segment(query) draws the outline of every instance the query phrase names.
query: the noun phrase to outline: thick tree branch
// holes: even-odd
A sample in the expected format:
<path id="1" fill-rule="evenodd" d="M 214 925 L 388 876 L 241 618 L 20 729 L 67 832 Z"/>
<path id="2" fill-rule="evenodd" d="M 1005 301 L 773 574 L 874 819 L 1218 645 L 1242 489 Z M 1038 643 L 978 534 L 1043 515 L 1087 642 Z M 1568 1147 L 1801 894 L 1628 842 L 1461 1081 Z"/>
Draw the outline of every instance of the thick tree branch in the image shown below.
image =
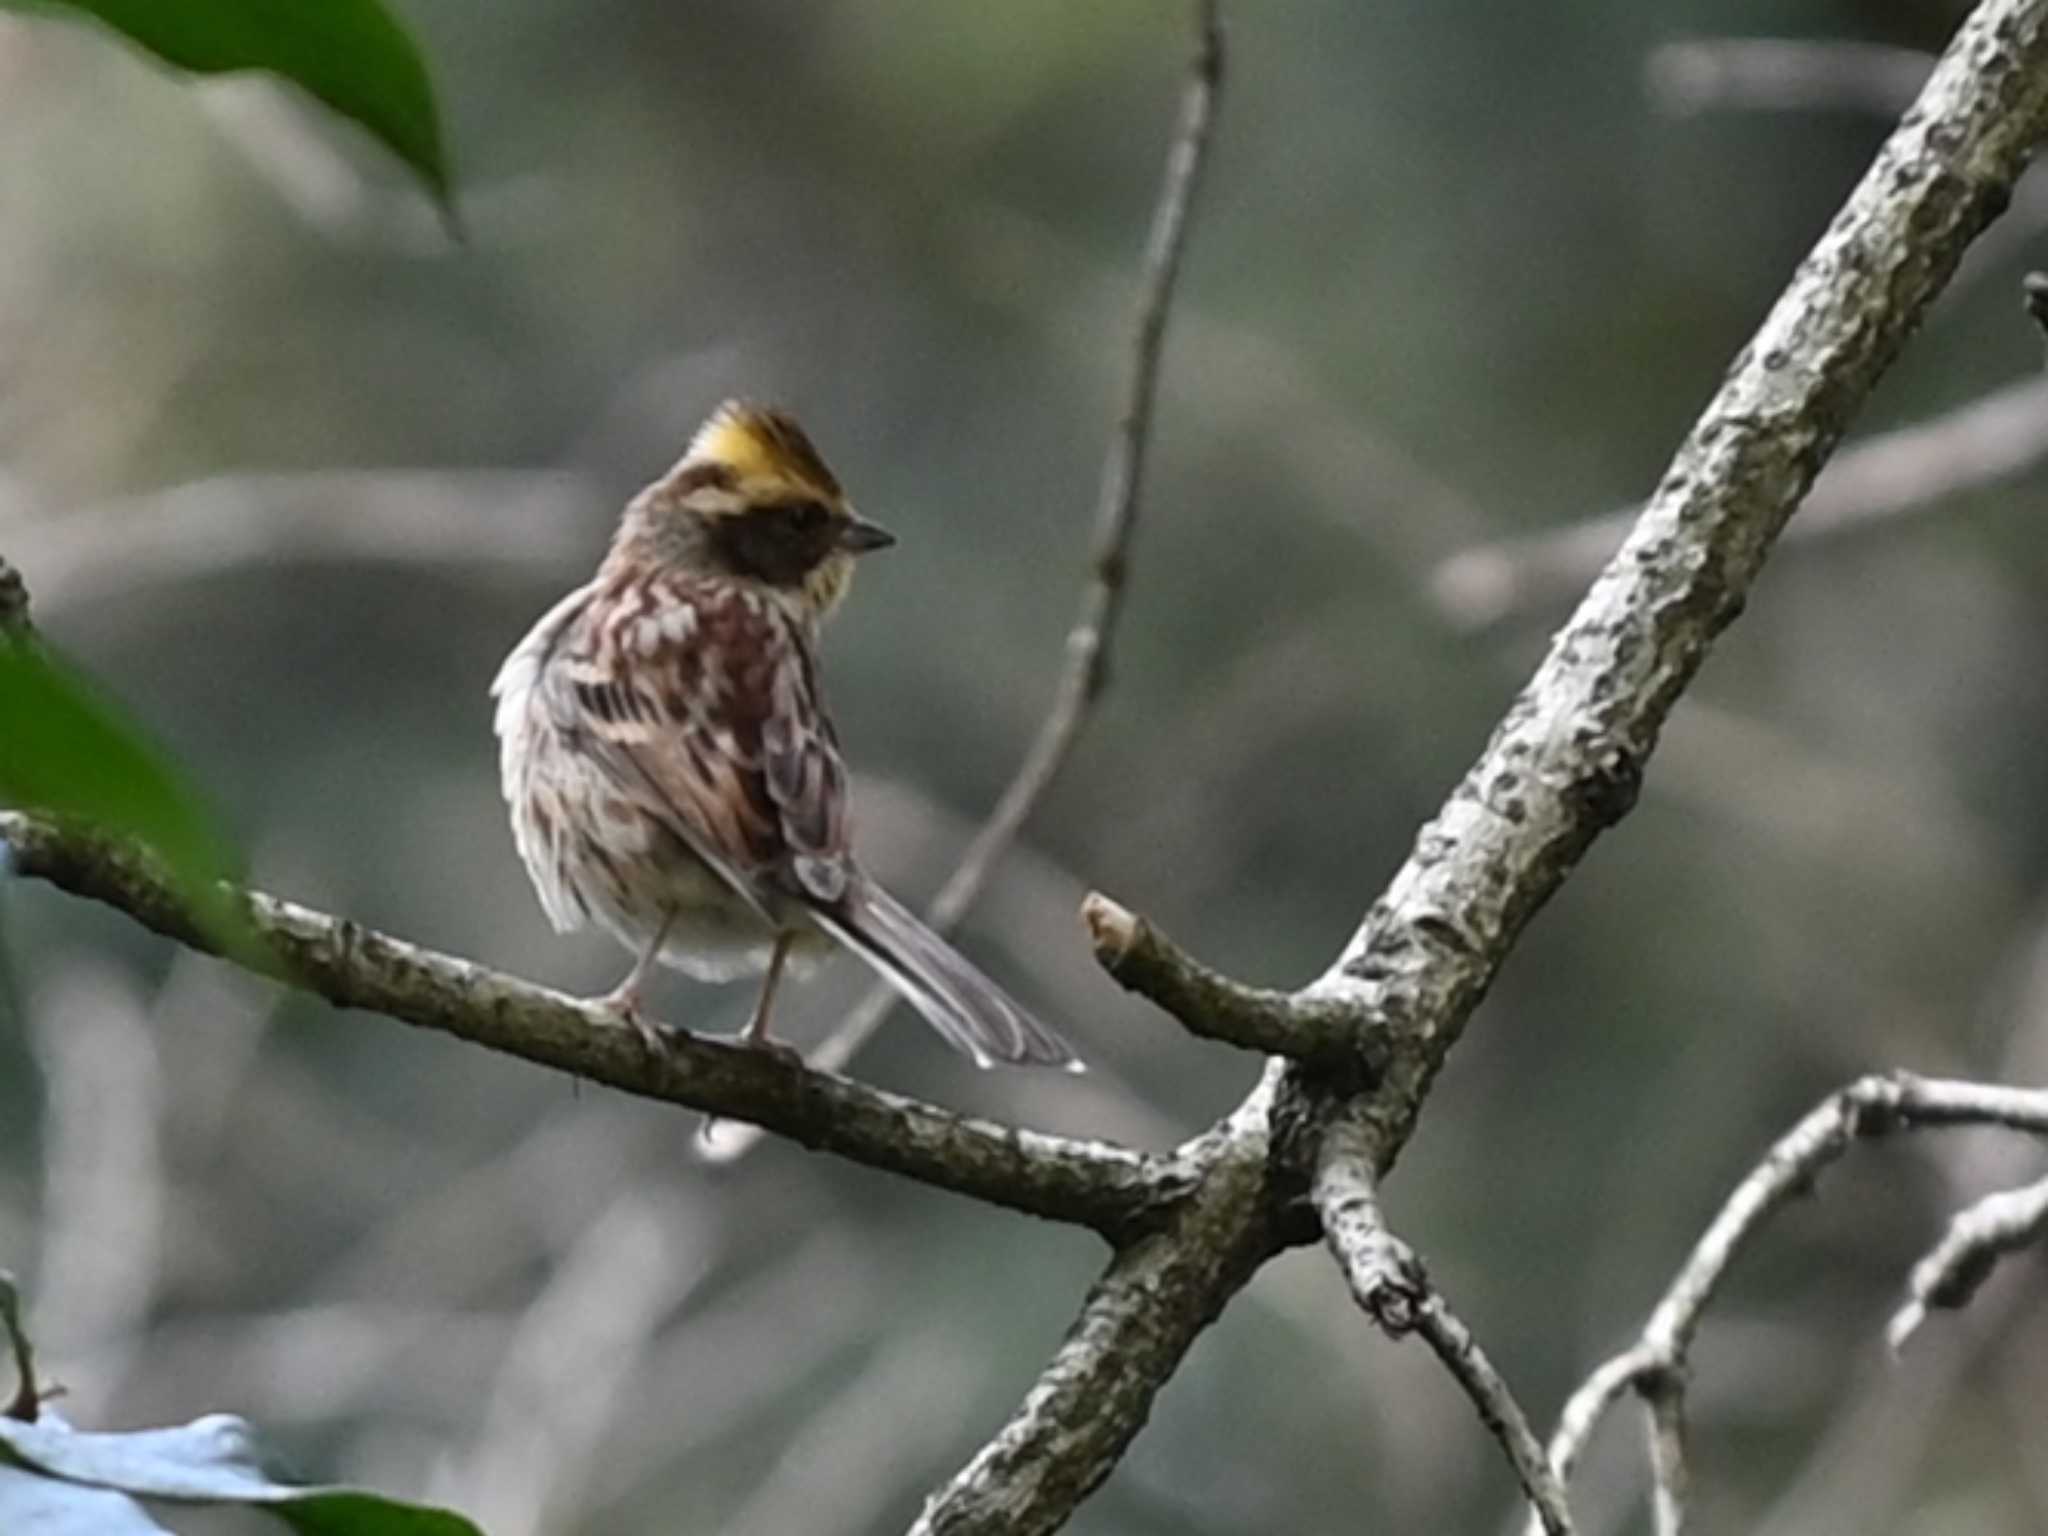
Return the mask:
<path id="1" fill-rule="evenodd" d="M 1239 1109 L 1186 1151 L 1196 1190 L 1166 1226 L 1121 1248 L 1089 1294 L 1056 1355 L 1011 1418 L 954 1479 L 932 1496 L 909 1536 L 1036 1536 L 1056 1530 L 1108 1473 L 1146 1421 L 1155 1397 L 1201 1331 L 1283 1240 L 1273 1229 L 1267 1155 L 1278 1068 L 1274 1065 Z"/>
<path id="2" fill-rule="evenodd" d="M 1392 1338 L 1418 1332 L 1471 1401 L 1484 1427 L 1495 1437 L 1530 1501 L 1533 1516 L 1549 1536 L 1569 1536 L 1574 1529 L 1564 1491 L 1516 1398 L 1475 1337 L 1431 1283 L 1418 1256 L 1386 1226 L 1378 1201 L 1372 1152 L 1352 1126 L 1339 1123 L 1324 1137 L 1311 1190 L 1327 1244 L 1359 1306 Z"/>
<path id="3" fill-rule="evenodd" d="M 1844 1155 L 1857 1141 L 1909 1130 L 1967 1125 L 1994 1125 L 2048 1138 L 2048 1092 L 1896 1074 L 1863 1078 L 1829 1096 L 1770 1148 L 1763 1160 L 1733 1191 L 1658 1303 L 1636 1342 L 1598 1367 L 1566 1402 L 1547 1452 L 1557 1477 L 1567 1479 L 1605 1412 L 1630 1389 L 1642 1396 L 1652 1417 L 1651 1449 L 1659 1503 L 1682 1504 L 1683 1458 L 1678 1437 L 1690 1347 L 1701 1320 L 1733 1262 L 1764 1222 L 1789 1200 L 1811 1189 L 1820 1172 Z"/>
<path id="4" fill-rule="evenodd" d="M 1938 1244 L 1916 1264 L 1908 1282 L 1909 1299 L 1895 1314 L 1886 1328 L 1887 1343 L 1895 1352 L 1901 1349 L 1924 1320 L 1928 1309 L 1956 1310 L 1968 1304 L 2004 1256 L 2039 1243 L 2048 1232 L 2048 1178 L 2019 1188 L 1990 1194 L 1955 1215 Z"/>
<path id="5" fill-rule="evenodd" d="M 1986 0 L 1967 20 L 1920 95 L 1729 372 L 1622 546 L 1563 629 L 1479 757 L 1314 993 L 1346 999 L 1394 1041 L 1383 1086 L 1362 1101 L 1388 1161 L 1398 1152 L 1437 1070 L 1526 923 L 1564 880 L 1599 832 L 1628 812 L 1663 723 L 1719 633 L 1738 614 L 1773 542 L 1852 417 L 1952 272 L 1969 242 L 2000 210 L 2048 120 L 2048 0 Z"/>
<path id="6" fill-rule="evenodd" d="M 634 1094 L 758 1123 L 803 1145 L 1031 1214 L 1086 1225 L 1115 1240 L 1140 1229 L 1181 1186 L 1168 1161 L 1109 1144 L 1070 1140 L 981 1121 L 794 1065 L 739 1044 L 679 1032 L 666 1057 L 653 1056 L 603 1008 L 261 893 L 240 895 L 253 941 L 245 958 L 274 978 L 342 1007 L 372 1010 Z M 203 952 L 218 953 L 149 856 L 110 839 L 17 813 L 0 812 L 0 839 L 16 871 L 116 907 L 158 932 Z"/>
<path id="7" fill-rule="evenodd" d="M 1213 129 L 1224 70 L 1224 45 L 1215 0 L 1197 0 L 1197 40 L 1146 246 L 1124 398 L 1099 481 L 1089 579 L 1065 643 L 1066 659 L 1049 711 L 1011 781 L 925 913 L 926 921 L 937 932 L 948 935 L 976 903 L 994 868 L 1059 775 L 1108 680 L 1113 638 L 1122 607 L 1138 513 L 1167 324 Z M 877 984 L 810 1056 L 816 1066 L 833 1071 L 846 1064 L 893 1010 L 898 999 L 893 989 Z M 743 1134 L 707 1143 L 713 1155 L 725 1160 L 742 1154 L 755 1138 Z"/>

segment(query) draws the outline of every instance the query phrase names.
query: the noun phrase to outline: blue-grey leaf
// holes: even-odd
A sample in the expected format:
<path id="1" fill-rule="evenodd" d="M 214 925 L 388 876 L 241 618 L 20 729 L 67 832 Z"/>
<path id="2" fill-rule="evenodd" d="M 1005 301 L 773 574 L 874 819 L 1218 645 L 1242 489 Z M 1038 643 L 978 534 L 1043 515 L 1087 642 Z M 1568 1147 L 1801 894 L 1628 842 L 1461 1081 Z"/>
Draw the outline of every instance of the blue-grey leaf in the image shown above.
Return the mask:
<path id="1" fill-rule="evenodd" d="M 71 1483 L 0 1462 L 0 1531 L 12 1536 L 168 1536 L 164 1527 L 152 1520 L 144 1509 L 124 1493 Z"/>
<path id="2" fill-rule="evenodd" d="M 454 1512 L 406 1503 L 361 1490 L 327 1486 L 307 1487 L 281 1482 L 274 1476 L 253 1428 L 232 1414 L 207 1415 L 185 1426 L 116 1433 L 79 1432 L 47 1411 L 36 1423 L 0 1418 L 0 1457 L 74 1484 L 167 1501 L 261 1506 L 308 1536 L 482 1536 L 472 1523 Z M 0 1533 L 41 1530 L 0 1521 Z M 125 1536 L 125 1527 L 108 1527 L 109 1536 Z"/>

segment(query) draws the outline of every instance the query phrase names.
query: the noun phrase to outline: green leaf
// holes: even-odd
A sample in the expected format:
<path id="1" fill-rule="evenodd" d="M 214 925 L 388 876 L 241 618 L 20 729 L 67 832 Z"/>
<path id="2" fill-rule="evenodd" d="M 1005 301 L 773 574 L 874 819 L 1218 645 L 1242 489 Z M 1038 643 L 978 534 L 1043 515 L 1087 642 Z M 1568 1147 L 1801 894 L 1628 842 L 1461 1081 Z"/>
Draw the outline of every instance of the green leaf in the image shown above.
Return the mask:
<path id="1" fill-rule="evenodd" d="M 200 927 L 225 947 L 236 949 L 244 926 L 218 883 L 235 873 L 228 846 L 199 796 L 110 701 L 29 635 L 0 633 L 0 802 L 51 814 L 141 841 L 161 860 Z"/>
<path id="2" fill-rule="evenodd" d="M 411 36 L 377 0 L 0 0 L 0 9 L 33 12 L 73 11 L 90 15 L 173 65 L 202 74 L 261 68 L 292 81 L 342 115 L 358 122 L 415 171 L 453 220 L 452 186 L 433 89 L 423 58 Z"/>
<path id="3" fill-rule="evenodd" d="M 306 1536 L 482 1536 L 475 1524 L 451 1511 L 406 1503 L 361 1490 L 336 1487 L 304 1487 L 280 1481 L 270 1472 L 252 1427 L 232 1415 L 209 1415 L 184 1426 L 120 1433 L 81 1433 L 47 1412 L 33 1424 L 0 1417 L 0 1460 L 79 1488 L 183 1503 L 260 1506 Z M 0 1531 L 40 1531 L 40 1527 L 0 1520 Z M 126 1536 L 131 1527 L 109 1524 L 106 1531 Z M 155 1531 L 146 1524 L 135 1531 Z"/>

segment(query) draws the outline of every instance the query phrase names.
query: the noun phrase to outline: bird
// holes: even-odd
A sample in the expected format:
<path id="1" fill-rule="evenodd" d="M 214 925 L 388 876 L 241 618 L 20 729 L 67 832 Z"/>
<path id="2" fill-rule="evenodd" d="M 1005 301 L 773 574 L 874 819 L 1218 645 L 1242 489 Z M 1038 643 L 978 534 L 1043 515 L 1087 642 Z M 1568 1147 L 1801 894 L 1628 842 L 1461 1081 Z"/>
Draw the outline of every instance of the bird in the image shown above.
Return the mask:
<path id="1" fill-rule="evenodd" d="M 636 956 L 629 972 L 599 1003 L 635 1029 L 651 1052 L 666 1049 L 664 1030 L 644 1013 L 643 992 L 657 962 L 708 982 L 761 974 L 761 988 L 741 1041 L 785 1053 L 769 1027 L 782 976 L 843 946 L 882 976 L 941 1037 L 983 1066 L 1008 1063 L 1082 1069 L 1072 1047 L 895 900 L 857 861 L 850 840 L 847 769 L 821 692 L 818 632 L 847 594 L 857 559 L 895 543 L 894 535 L 858 514 L 808 436 L 786 410 L 733 400 L 711 412 L 674 466 L 629 501 L 594 577 L 552 606 L 508 654 L 491 687 L 501 778 L 516 848 L 556 931 L 602 926 Z"/>

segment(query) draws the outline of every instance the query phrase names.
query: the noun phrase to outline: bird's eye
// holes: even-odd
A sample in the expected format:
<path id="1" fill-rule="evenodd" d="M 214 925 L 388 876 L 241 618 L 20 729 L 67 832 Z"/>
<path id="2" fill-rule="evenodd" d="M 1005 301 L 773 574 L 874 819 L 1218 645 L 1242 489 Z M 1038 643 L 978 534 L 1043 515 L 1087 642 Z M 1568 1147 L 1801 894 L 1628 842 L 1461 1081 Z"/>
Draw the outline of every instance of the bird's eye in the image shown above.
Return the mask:
<path id="1" fill-rule="evenodd" d="M 801 501 L 790 505 L 785 514 L 791 526 L 800 531 L 811 532 L 823 526 L 830 516 L 827 507 L 816 501 Z"/>

